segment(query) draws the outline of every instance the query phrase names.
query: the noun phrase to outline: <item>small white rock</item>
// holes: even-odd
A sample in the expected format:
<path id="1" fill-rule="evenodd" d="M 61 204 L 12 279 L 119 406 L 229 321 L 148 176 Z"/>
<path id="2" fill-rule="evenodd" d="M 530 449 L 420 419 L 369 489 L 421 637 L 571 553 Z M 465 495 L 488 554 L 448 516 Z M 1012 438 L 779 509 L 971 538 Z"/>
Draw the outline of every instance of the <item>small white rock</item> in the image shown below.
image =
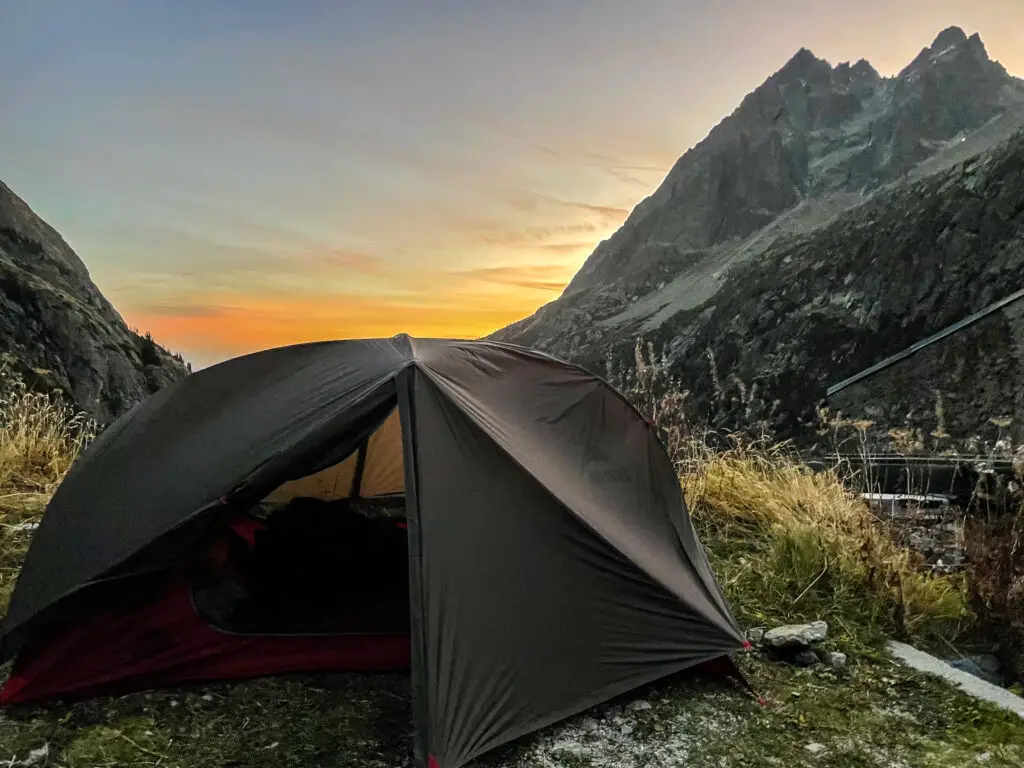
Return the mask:
<path id="1" fill-rule="evenodd" d="M 20 766 L 28 767 L 46 763 L 49 754 L 49 746 L 46 742 L 42 747 L 32 750 L 26 758 L 19 763 L 11 763 Z"/>
<path id="2" fill-rule="evenodd" d="M 812 742 L 804 746 L 805 750 L 812 754 L 816 755 L 826 750 L 825 745 L 816 742 Z"/>
<path id="3" fill-rule="evenodd" d="M 979 754 L 975 758 L 978 763 L 985 763 L 992 759 L 991 753 L 986 751 L 986 752 Z"/>
<path id="4" fill-rule="evenodd" d="M 831 652 L 827 654 L 826 662 L 832 669 L 837 670 L 845 668 L 847 661 L 847 655 L 841 652 Z"/>
<path id="5" fill-rule="evenodd" d="M 214 701 L 214 697 L 210 694 L 206 694 L 201 697 L 203 701 L 210 702 Z"/>
<path id="6" fill-rule="evenodd" d="M 631 712 L 639 712 L 649 710 L 652 708 L 651 704 L 645 700 L 637 700 L 628 705 L 627 710 Z"/>

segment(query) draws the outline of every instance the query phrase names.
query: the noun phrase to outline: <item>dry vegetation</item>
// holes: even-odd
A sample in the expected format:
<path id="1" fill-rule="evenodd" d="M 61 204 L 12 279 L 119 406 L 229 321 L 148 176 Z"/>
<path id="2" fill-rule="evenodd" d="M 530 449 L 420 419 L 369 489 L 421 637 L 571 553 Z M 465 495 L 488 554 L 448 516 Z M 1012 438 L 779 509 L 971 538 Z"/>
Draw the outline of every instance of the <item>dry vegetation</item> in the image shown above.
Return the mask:
<path id="1" fill-rule="evenodd" d="M 93 425 L 82 415 L 67 407 L 59 398 L 59 394 L 43 394 L 29 391 L 21 380 L 4 367 L 0 367 L 0 611 L 6 606 L 14 585 L 18 567 L 28 545 L 31 533 L 31 524 L 37 522 L 51 494 L 93 434 Z"/>
<path id="2" fill-rule="evenodd" d="M 834 473 L 813 473 L 782 447 L 761 445 L 732 437 L 732 448 L 712 450 L 695 441 L 683 462 L 682 479 L 696 522 L 719 576 L 733 600 L 736 609 L 746 620 L 771 621 L 826 618 L 849 636 L 882 633 L 930 642 L 955 639 L 970 619 L 961 585 L 952 577 L 932 574 L 920 567 L 920 558 L 898 545 L 861 499 L 846 489 Z"/>
<path id="3" fill-rule="evenodd" d="M 975 588 L 964 575 L 934 575 L 898 545 L 836 472 L 813 473 L 784 445 L 696 431 L 685 420 L 685 395 L 668 386 L 652 387 L 655 373 L 638 358 L 638 369 L 628 393 L 659 427 L 677 463 L 693 516 L 714 567 L 744 626 L 823 617 L 831 624 L 837 646 L 854 653 L 849 672 L 798 670 L 741 658 L 746 674 L 771 702 L 767 710 L 730 689 L 676 683 L 648 696 L 655 708 L 637 719 L 635 735 L 600 748 L 624 751 L 622 765 L 661 765 L 636 758 L 644 749 L 669 751 L 689 764 L 744 765 L 965 765 L 985 755 L 989 766 L 1017 765 L 1024 756 L 1024 728 L 1013 718 L 886 661 L 874 642 L 887 634 L 933 644 L 953 643 L 978 627 L 1006 626 L 1003 613 L 1023 611 L 1015 576 Z M 0 718 L 0 761 L 20 759 L 47 744 L 47 764 L 70 766 L 402 765 L 409 744 L 407 689 L 398 677 L 320 676 L 314 679 L 288 678 L 216 685 L 41 708 Z M 38 520 L 47 498 L 92 435 L 91 425 L 52 397 L 35 395 L 7 375 L 0 382 L 0 609 L 6 602 L 32 531 L 23 525 Z M 611 763 L 564 750 L 566 734 L 512 745 L 485 765 L 597 766 Z M 990 569 L 1021 562 L 1020 548 L 1003 545 L 992 549 Z M 829 752 L 812 757 L 804 750 L 809 741 L 829 744 Z"/>

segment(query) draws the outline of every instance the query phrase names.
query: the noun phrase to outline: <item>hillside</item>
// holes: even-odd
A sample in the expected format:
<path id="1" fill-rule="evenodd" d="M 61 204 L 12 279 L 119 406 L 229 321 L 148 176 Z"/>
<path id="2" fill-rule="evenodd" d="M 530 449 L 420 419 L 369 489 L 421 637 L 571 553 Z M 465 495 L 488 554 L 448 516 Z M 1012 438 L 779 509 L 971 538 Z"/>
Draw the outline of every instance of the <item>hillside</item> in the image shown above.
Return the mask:
<path id="1" fill-rule="evenodd" d="M 608 358 L 631 361 L 636 337 L 645 337 L 710 419 L 722 426 L 768 425 L 780 436 L 805 435 L 826 387 L 1018 288 L 1023 266 L 1020 162 L 1024 156 L 1024 83 L 989 58 L 981 40 L 954 27 L 944 31 L 895 77 L 881 77 L 867 61 L 833 66 L 802 49 L 676 163 L 656 192 L 636 207 L 620 230 L 596 248 L 558 300 L 492 336 L 572 358 L 602 372 Z M 1016 396 L 1004 377 L 1012 377 L 1020 362 L 1013 339 L 1024 330 L 1004 312 L 934 351 L 943 361 L 889 377 L 872 416 L 903 422 L 910 384 L 918 411 L 925 391 L 935 411 L 935 389 L 953 401 L 979 395 L 957 425 L 973 430 L 979 418 L 1003 415 Z M 938 371 L 955 357 L 970 374 L 941 377 Z M 988 362 L 956 357 L 963 343 Z"/>
<path id="2" fill-rule="evenodd" d="M 0 181 L 0 366 L 11 369 L 35 388 L 62 391 L 74 407 L 82 410 L 101 423 L 106 423 L 159 388 L 188 374 L 184 360 L 169 353 L 147 337 L 134 332 L 97 288 L 80 258 L 54 229 L 41 220 L 23 200 Z"/>

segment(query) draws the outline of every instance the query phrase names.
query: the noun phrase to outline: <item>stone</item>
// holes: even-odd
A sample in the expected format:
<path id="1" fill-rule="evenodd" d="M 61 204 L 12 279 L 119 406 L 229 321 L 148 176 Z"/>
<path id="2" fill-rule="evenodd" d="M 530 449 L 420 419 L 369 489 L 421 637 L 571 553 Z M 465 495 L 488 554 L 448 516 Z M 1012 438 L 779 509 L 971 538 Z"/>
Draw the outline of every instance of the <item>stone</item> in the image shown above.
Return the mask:
<path id="1" fill-rule="evenodd" d="M 991 654 L 980 654 L 948 662 L 951 666 L 995 685 L 1002 686 L 1005 682 L 1004 677 L 1001 671 L 1002 667 L 997 657 Z"/>
<path id="2" fill-rule="evenodd" d="M 823 662 L 834 670 L 838 671 L 845 668 L 847 663 L 847 655 L 841 652 L 829 652 L 824 655 Z"/>
<path id="3" fill-rule="evenodd" d="M 775 649 L 802 648 L 807 648 L 813 645 L 824 641 L 827 637 L 828 624 L 823 621 L 817 621 L 807 624 L 785 625 L 771 629 L 764 633 L 762 643 L 767 647 Z"/>
<path id="4" fill-rule="evenodd" d="M 816 742 L 812 742 L 805 745 L 804 749 L 813 755 L 819 754 L 825 751 L 828 748 L 824 745 Z"/>
<path id="5" fill-rule="evenodd" d="M 746 636 L 747 640 L 755 646 L 761 644 L 765 635 L 766 629 L 762 627 L 747 629 Z"/>
<path id="6" fill-rule="evenodd" d="M 38 766 L 45 765 L 49 756 L 49 746 L 47 742 L 42 747 L 32 750 L 25 759 L 19 762 L 10 761 L 12 765 L 19 766 L 23 768 L 29 768 L 33 766 Z"/>
<path id="7" fill-rule="evenodd" d="M 645 700 L 638 700 L 629 704 L 626 708 L 628 712 L 636 713 L 652 709 L 652 705 Z"/>

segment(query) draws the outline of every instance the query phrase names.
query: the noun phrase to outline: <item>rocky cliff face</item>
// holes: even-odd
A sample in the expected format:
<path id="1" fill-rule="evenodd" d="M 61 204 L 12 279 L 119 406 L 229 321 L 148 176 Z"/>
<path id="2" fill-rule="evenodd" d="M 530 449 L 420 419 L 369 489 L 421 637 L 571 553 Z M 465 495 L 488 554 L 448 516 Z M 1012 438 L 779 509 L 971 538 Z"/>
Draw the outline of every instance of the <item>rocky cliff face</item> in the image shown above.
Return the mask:
<path id="1" fill-rule="evenodd" d="M 188 368 L 182 359 L 171 355 L 148 337 L 133 332 L 91 280 L 85 265 L 64 240 L 5 185 L 0 182 L 0 365 L 8 366 L 34 385 L 44 389 L 60 389 L 73 404 L 104 424 L 161 387 L 188 374 Z"/>
<path id="2" fill-rule="evenodd" d="M 1019 168 L 1024 154 L 1024 84 L 988 57 L 980 38 L 950 27 L 894 78 L 882 78 L 866 61 L 833 66 L 802 49 L 678 161 L 656 192 L 637 206 L 621 229 L 598 247 L 558 300 L 493 336 L 577 360 L 603 372 L 606 358 L 630 357 L 636 337 L 650 339 L 705 413 L 720 424 L 769 423 L 784 437 L 801 433 L 827 386 L 1024 285 Z M 985 345 L 970 345 L 972 354 L 986 350 L 1014 368 L 1010 331 L 989 319 Z M 872 406 L 875 417 L 893 419 L 911 396 L 901 389 Z M 737 404 L 711 403 L 711 394 L 730 378 L 741 382 Z M 939 369 L 912 386 L 932 397 L 944 385 Z M 950 397 L 967 397 L 972 385 L 962 376 Z M 979 330 L 942 345 L 945 356 Z M 983 406 L 987 410 L 1009 395 L 1009 384 Z M 977 379 L 984 367 L 978 360 L 970 379 Z"/>

